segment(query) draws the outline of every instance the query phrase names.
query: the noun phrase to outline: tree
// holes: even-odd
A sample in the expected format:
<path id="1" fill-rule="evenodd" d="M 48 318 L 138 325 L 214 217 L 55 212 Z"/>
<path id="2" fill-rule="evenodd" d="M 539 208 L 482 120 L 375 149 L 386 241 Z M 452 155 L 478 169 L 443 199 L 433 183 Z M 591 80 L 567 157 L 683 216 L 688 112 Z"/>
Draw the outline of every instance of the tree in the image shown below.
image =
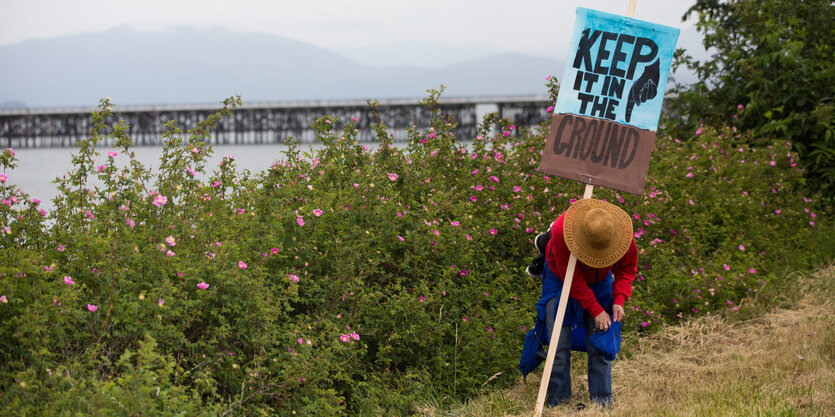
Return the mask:
<path id="1" fill-rule="evenodd" d="M 810 190 L 835 199 L 835 66 L 835 5 L 829 0 L 698 0 L 683 16 L 684 21 L 694 14 L 698 16 L 697 28 L 704 36 L 704 46 L 711 56 L 703 62 L 695 61 L 682 50 L 677 51 L 674 67 L 685 66 L 698 73 L 700 81 L 692 85 L 677 86 L 678 98 L 671 103 L 673 118 L 666 122 L 667 133 L 684 137 L 693 134 L 700 124 L 721 125 L 732 121 L 738 128 L 752 130 L 759 138 L 775 135 L 790 140 L 800 156 Z"/>

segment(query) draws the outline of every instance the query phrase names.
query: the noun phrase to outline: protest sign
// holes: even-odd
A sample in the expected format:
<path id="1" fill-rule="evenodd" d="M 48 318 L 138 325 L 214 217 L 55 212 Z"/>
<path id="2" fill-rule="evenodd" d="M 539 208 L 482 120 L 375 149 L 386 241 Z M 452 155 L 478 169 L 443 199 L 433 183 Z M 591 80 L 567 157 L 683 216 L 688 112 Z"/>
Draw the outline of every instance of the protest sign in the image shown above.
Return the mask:
<path id="1" fill-rule="evenodd" d="M 578 8 L 570 52 L 541 162 L 538 171 L 580 181 L 586 184 L 583 199 L 591 198 L 595 184 L 640 195 L 644 186 L 668 74 L 679 30 L 633 19 L 636 0 L 630 0 L 627 17 L 582 8 Z M 557 346 L 562 326 L 553 326 L 534 414 L 541 417 Z M 573 253 L 569 257 L 563 288 L 571 288 L 577 259 Z M 562 323 L 566 311 L 569 291 L 562 291 L 554 323 Z"/>
<path id="2" fill-rule="evenodd" d="M 672 58 L 679 33 L 678 29 L 621 16 L 578 7 L 570 50 L 542 159 L 538 171 L 594 185 L 598 185 L 635 194 L 642 194 Z"/>

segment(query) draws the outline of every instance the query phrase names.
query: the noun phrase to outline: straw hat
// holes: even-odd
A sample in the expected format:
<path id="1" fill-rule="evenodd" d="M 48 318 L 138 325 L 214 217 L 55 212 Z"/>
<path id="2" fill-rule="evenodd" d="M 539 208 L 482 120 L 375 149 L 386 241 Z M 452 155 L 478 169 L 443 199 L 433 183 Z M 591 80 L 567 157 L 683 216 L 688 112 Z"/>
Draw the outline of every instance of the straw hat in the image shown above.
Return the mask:
<path id="1" fill-rule="evenodd" d="M 622 258 L 629 248 L 632 240 L 633 228 L 631 220 L 628 214 L 618 207 L 610 203 L 595 199 L 581 199 L 572 204 L 565 214 L 563 227 L 565 243 L 573 255 L 584 264 L 594 268 L 601 268 L 610 266 Z"/>

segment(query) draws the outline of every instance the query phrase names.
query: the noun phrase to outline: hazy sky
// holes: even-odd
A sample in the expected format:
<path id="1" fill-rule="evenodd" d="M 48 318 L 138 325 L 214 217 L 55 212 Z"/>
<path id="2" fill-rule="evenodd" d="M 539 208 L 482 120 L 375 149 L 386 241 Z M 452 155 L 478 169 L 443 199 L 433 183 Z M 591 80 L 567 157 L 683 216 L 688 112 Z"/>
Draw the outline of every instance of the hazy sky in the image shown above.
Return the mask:
<path id="1" fill-rule="evenodd" d="M 361 46 L 402 41 L 428 41 L 462 45 L 489 45 L 510 51 L 542 54 L 565 53 L 573 25 L 575 8 L 579 6 L 625 15 L 629 0 L 597 0 L 591 1 L 539 0 L 500 1 L 488 0 L 319 0 L 315 1 L 287 0 L 0 0 L 0 44 L 9 44 L 35 38 L 46 38 L 85 32 L 98 32 L 124 25 L 143 30 L 157 30 L 174 26 L 221 27 L 235 31 L 268 33 L 293 38 L 329 48 Z M 681 16 L 696 0 L 638 0 L 635 18 L 681 28 L 693 26 L 681 21 Z"/>

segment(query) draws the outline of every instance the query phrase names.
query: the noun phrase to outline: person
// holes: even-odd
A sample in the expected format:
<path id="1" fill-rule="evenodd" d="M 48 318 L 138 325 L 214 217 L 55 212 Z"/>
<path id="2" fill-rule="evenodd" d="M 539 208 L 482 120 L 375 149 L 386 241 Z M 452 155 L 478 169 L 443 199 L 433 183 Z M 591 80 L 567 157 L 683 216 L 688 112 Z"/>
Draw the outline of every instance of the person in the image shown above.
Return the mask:
<path id="1" fill-rule="evenodd" d="M 588 381 L 591 400 L 604 407 L 610 403 L 612 394 L 611 361 L 615 358 L 620 342 L 620 325 L 625 315 L 624 304 L 631 294 L 633 281 L 637 273 L 638 252 L 633 237 L 632 223 L 628 214 L 613 204 L 595 199 L 582 199 L 573 204 L 553 222 L 549 231 L 538 236 L 533 242 L 545 259 L 541 264 L 542 296 L 537 305 L 537 325 L 527 334 L 519 367 L 525 377 L 547 356 L 542 345 L 547 345 L 552 333 L 564 279 L 571 254 L 578 258 L 569 293 L 570 297 L 559 338 L 546 398 L 551 406 L 571 399 L 570 364 L 570 349 L 586 351 L 588 355 Z M 537 269 L 537 259 L 526 270 L 529 274 Z"/>

